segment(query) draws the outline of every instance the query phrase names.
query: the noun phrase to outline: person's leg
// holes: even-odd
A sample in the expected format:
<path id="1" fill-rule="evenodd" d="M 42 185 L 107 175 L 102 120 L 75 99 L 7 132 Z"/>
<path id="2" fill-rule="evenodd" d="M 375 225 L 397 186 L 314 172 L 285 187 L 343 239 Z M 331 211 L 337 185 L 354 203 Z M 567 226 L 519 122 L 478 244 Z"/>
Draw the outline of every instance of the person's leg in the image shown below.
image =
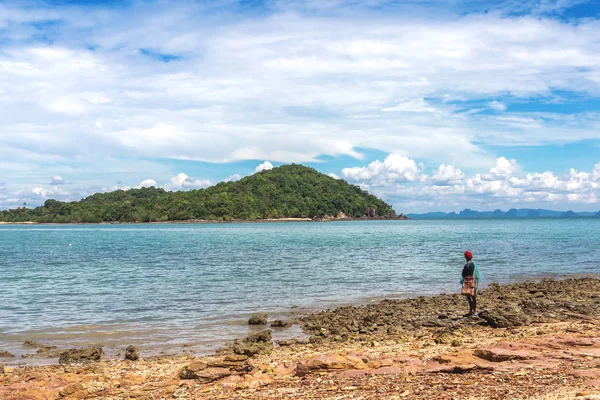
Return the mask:
<path id="1" fill-rule="evenodd" d="M 472 308 L 471 312 L 474 314 L 476 314 L 476 296 L 472 296 Z"/>
<path id="2" fill-rule="evenodd" d="M 472 296 L 468 295 L 466 296 L 469 306 L 469 314 L 472 314 L 473 312 L 473 303 Z"/>

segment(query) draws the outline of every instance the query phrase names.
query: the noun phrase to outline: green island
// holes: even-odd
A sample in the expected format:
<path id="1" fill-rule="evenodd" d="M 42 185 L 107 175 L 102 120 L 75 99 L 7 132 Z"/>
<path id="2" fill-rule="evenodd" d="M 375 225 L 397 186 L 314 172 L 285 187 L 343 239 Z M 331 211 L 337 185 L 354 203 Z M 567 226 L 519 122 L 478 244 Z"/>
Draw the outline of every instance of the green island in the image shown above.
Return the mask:
<path id="1" fill-rule="evenodd" d="M 79 201 L 67 202 L 48 200 L 41 206 L 34 208 L 21 207 L 16 209 L 0 211 L 0 222 L 76 223 L 125 222 L 159 222 L 197 220 L 218 221 L 251 221 L 265 219 L 304 218 L 316 219 L 343 218 L 398 218 L 392 207 L 380 199 L 355 186 L 321 173 L 312 168 L 295 164 L 291 164 L 253 174 L 235 182 L 223 182 L 205 189 L 173 192 L 154 187 L 125 190 L 94 194 Z"/>

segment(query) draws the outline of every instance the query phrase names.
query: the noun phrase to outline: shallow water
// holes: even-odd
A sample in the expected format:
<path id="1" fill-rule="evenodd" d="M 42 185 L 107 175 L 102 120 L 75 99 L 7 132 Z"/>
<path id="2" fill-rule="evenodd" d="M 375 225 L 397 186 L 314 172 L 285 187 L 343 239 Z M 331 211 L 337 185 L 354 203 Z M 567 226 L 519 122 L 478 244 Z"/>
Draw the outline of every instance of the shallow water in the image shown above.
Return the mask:
<path id="1" fill-rule="evenodd" d="M 66 347 L 102 342 L 113 354 L 126 344 L 138 344 L 146 353 L 179 352 L 184 348 L 199 353 L 211 351 L 228 340 L 248 334 L 247 318 L 254 312 L 267 312 L 276 317 L 289 317 L 309 310 L 388 297 L 400 297 L 458 291 L 464 249 L 472 250 L 485 282 L 507 282 L 568 274 L 595 274 L 600 272 L 600 219 L 545 219 L 422 221 L 371 221 L 316 223 L 183 224 L 147 225 L 0 225 L 0 350 L 8 350 L 20 356 L 29 351 L 20 344 L 28 339 Z"/>

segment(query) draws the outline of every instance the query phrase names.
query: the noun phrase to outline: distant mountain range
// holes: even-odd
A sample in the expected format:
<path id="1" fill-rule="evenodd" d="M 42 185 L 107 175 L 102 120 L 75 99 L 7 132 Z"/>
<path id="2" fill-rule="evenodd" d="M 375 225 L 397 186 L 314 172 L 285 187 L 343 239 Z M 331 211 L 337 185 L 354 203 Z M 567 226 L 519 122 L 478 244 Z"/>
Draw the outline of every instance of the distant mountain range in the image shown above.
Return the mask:
<path id="1" fill-rule="evenodd" d="M 479 211 L 468 209 L 464 209 L 458 213 L 454 212 L 447 213 L 443 212 L 431 212 L 423 214 L 407 214 L 407 217 L 414 219 L 449 219 L 472 218 L 533 218 L 556 217 L 600 217 L 600 212 L 587 212 L 561 211 L 538 209 L 511 209 L 507 211 L 498 210 L 492 211 Z"/>

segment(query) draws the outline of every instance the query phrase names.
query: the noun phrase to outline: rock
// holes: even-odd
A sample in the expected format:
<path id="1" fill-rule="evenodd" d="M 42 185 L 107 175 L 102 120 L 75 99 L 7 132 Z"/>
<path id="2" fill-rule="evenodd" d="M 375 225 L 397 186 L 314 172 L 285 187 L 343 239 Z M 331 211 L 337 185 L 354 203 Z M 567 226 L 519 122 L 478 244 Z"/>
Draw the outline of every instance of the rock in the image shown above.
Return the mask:
<path id="1" fill-rule="evenodd" d="M 366 214 L 368 218 L 375 218 L 376 216 L 376 209 L 372 207 L 369 207 Z"/>
<path id="2" fill-rule="evenodd" d="M 508 308 L 490 310 L 486 310 L 479 313 L 478 316 L 486 321 L 492 328 L 509 328 L 519 326 L 526 325 L 530 322 L 525 314 L 521 311 L 515 308 Z"/>
<path id="3" fill-rule="evenodd" d="M 224 359 L 224 361 L 231 362 L 243 362 L 248 360 L 249 358 L 248 356 L 242 355 L 232 354 L 234 355 L 227 355 Z"/>
<path id="4" fill-rule="evenodd" d="M 7 351 L 0 351 L 0 358 L 13 358 L 15 357 L 14 354 L 11 353 Z"/>
<path id="5" fill-rule="evenodd" d="M 210 360 L 206 363 L 208 368 L 227 368 L 231 370 L 236 372 L 243 373 L 250 372 L 254 367 L 247 361 L 249 356 L 243 355 L 239 355 L 235 354 L 226 357 L 222 359 Z"/>
<path id="6" fill-rule="evenodd" d="M 360 357 L 354 356 L 330 355 L 320 355 L 298 362 L 296 369 L 296 376 L 304 376 L 311 373 L 335 370 L 350 370 L 348 369 L 359 370 L 368 369 L 367 365 Z"/>
<path id="7" fill-rule="evenodd" d="M 125 353 L 125 360 L 137 361 L 140 357 L 139 356 L 139 351 L 136 346 L 131 345 L 126 348 Z"/>
<path id="8" fill-rule="evenodd" d="M 433 337 L 434 343 L 439 344 L 449 344 L 453 341 L 453 336 L 447 331 L 443 331 L 436 333 Z"/>
<path id="9" fill-rule="evenodd" d="M 102 346 L 97 345 L 91 347 L 80 349 L 71 349 L 64 352 L 60 355 L 59 360 L 59 364 L 68 364 L 72 363 L 85 362 L 100 361 L 104 353 Z"/>
<path id="10" fill-rule="evenodd" d="M 591 378 L 600 379 L 600 369 L 571 369 L 573 370 L 568 370 L 565 372 L 568 376 L 569 375 L 581 378 Z"/>
<path id="11" fill-rule="evenodd" d="M 189 398 L 189 393 L 187 389 L 183 387 L 176 389 L 175 391 L 172 395 L 173 398 Z"/>
<path id="12" fill-rule="evenodd" d="M 250 343 L 264 343 L 271 342 L 272 340 L 272 331 L 270 330 L 265 330 L 263 331 L 251 334 L 243 341 Z"/>
<path id="13" fill-rule="evenodd" d="M 258 354 L 265 355 L 271 354 L 274 347 L 272 341 L 272 334 L 271 330 L 265 330 L 263 331 L 251 334 L 241 342 L 239 341 L 234 342 L 233 347 L 233 352 L 238 355 L 244 355 L 250 357 Z"/>
<path id="14" fill-rule="evenodd" d="M 274 347 L 272 342 L 266 343 L 262 342 L 256 343 L 236 342 L 233 346 L 233 351 L 235 354 L 244 355 L 250 357 L 257 355 L 268 355 L 272 353 Z"/>
<path id="15" fill-rule="evenodd" d="M 198 373 L 201 371 L 205 370 L 207 367 L 207 363 L 200 361 L 196 361 L 183 368 L 181 372 L 180 373 L 180 378 L 183 379 L 197 379 L 198 377 Z"/>
<path id="16" fill-rule="evenodd" d="M 536 353 L 526 350 L 512 350 L 499 347 L 491 347 L 487 348 L 476 349 L 472 352 L 475 356 L 492 362 L 501 362 L 515 360 L 525 360 L 534 359 L 538 357 Z"/>
<path id="17" fill-rule="evenodd" d="M 261 314 L 256 314 L 252 315 L 248 321 L 249 326 L 250 325 L 266 325 L 267 323 L 267 315 L 263 313 L 259 313 Z"/>
<path id="18" fill-rule="evenodd" d="M 4 365 L 0 363 L 0 375 L 3 375 L 5 373 L 5 369 Z"/>
<path id="19" fill-rule="evenodd" d="M 196 373 L 196 379 L 201 383 L 207 383 L 215 381 L 224 378 L 233 374 L 229 369 L 225 368 L 214 367 L 211 367 L 201 370 Z"/>
<path id="20" fill-rule="evenodd" d="M 75 393 L 86 390 L 85 389 L 85 387 L 80 383 L 71 383 L 60 389 L 59 393 L 61 397 L 72 397 Z"/>
<path id="21" fill-rule="evenodd" d="M 271 322 L 270 326 L 273 328 L 285 328 L 291 326 L 291 323 L 287 321 L 281 320 L 275 320 Z"/>
<path id="22" fill-rule="evenodd" d="M 336 218 L 337 219 L 348 219 L 347 215 L 341 210 L 339 210 L 337 215 Z"/>

